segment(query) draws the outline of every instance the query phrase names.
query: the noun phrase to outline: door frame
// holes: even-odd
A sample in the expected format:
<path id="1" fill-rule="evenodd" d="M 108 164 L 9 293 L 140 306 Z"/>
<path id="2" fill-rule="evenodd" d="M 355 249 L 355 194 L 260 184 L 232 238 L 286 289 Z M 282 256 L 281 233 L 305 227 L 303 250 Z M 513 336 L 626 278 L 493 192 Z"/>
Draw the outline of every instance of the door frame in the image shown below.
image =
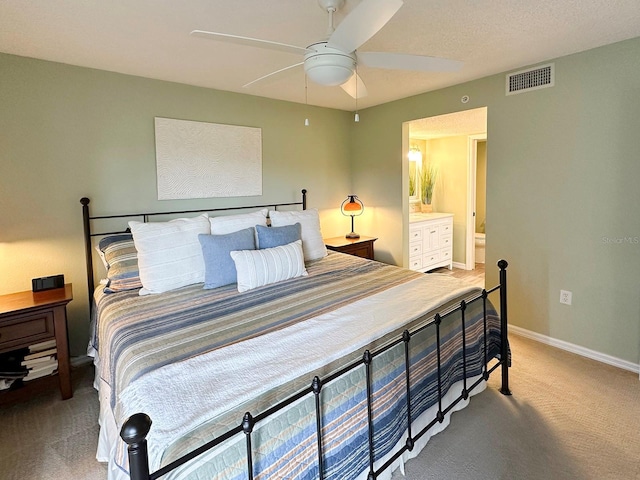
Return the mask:
<path id="1" fill-rule="evenodd" d="M 477 146 L 479 141 L 487 141 L 487 133 L 468 135 L 468 153 L 467 176 L 467 193 L 466 238 L 466 247 L 465 270 L 475 270 L 475 227 L 476 205 L 477 158 Z"/>

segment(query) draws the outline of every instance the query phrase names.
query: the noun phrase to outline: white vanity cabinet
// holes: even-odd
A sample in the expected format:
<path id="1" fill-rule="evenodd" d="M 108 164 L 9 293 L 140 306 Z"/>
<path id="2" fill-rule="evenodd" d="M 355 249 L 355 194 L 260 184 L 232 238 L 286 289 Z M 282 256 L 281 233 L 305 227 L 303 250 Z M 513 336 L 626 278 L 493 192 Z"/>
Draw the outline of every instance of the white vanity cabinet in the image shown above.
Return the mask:
<path id="1" fill-rule="evenodd" d="M 453 238 L 453 214 L 447 213 L 418 213 L 410 215 L 409 246 L 409 269 L 424 272 L 440 267 L 452 268 Z"/>

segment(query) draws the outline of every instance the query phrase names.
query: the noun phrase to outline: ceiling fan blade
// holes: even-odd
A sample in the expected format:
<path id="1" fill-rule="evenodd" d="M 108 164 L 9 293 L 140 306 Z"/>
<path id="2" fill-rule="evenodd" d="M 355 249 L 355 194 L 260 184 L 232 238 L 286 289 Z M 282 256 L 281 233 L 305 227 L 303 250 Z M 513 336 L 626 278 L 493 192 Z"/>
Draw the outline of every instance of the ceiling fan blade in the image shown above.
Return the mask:
<path id="1" fill-rule="evenodd" d="M 368 94 L 366 87 L 360 76 L 356 73 L 354 73 L 351 78 L 341 85 L 342 89 L 353 98 L 361 98 L 367 96 Z M 357 88 L 355 87 L 357 83 Z"/>
<path id="2" fill-rule="evenodd" d="M 197 30 L 193 30 L 190 34 L 194 36 L 215 40 L 238 44 L 242 45 L 268 49 L 282 51 L 295 54 L 304 54 L 308 51 L 306 48 L 265 40 L 235 35 Z"/>
<path id="3" fill-rule="evenodd" d="M 254 84 L 263 80 L 267 78 L 288 70 L 302 65 L 304 64 L 304 62 L 300 62 L 295 64 L 294 64 L 270 73 L 252 81 L 244 85 L 243 84 L 243 88 L 247 88 Z"/>
<path id="4" fill-rule="evenodd" d="M 400 9 L 403 4 L 403 0 L 362 0 L 342 21 L 331 35 L 328 42 L 329 47 L 336 48 L 348 53 L 353 52 L 379 31 L 395 14 Z"/>
<path id="5" fill-rule="evenodd" d="M 464 63 L 460 61 L 426 56 L 406 54 L 375 52 L 358 52 L 357 55 L 358 64 L 375 68 L 403 70 L 434 72 L 452 72 L 459 71 Z"/>

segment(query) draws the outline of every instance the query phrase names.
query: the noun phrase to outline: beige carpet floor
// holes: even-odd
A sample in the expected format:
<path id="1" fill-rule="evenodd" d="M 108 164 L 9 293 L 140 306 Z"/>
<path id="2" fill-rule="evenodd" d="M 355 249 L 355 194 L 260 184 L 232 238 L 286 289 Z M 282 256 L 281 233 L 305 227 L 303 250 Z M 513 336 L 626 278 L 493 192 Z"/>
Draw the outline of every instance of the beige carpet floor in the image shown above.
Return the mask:
<path id="1" fill-rule="evenodd" d="M 640 381 L 637 374 L 616 368 L 511 334 L 513 362 L 510 374 L 511 397 L 499 394 L 500 375 L 491 376 L 488 390 L 473 398 L 467 408 L 454 414 L 447 430 L 433 437 L 418 457 L 407 463 L 406 478 L 410 480 L 442 479 L 469 480 L 498 480 L 590 479 L 609 480 L 640 479 Z M 394 480 L 403 478 L 397 471 Z"/>
<path id="2" fill-rule="evenodd" d="M 392 480 L 449 479 L 453 480 L 540 479 L 640 479 L 640 382 L 637 375 L 512 335 L 513 366 L 511 370 L 512 397 L 499 394 L 499 375 L 494 375 L 486 391 L 473 398 L 468 408 L 453 415 L 451 425 L 443 432 L 433 437 L 420 455 L 407 463 L 406 478 L 396 471 Z M 24 404 L 0 408 L 0 480 L 106 480 L 106 467 L 95 460 L 98 430 L 96 421 L 98 413 L 97 396 L 91 385 L 92 371 L 90 366 L 77 369 L 74 381 L 74 398 L 62 402 L 57 391 L 48 392 Z"/>

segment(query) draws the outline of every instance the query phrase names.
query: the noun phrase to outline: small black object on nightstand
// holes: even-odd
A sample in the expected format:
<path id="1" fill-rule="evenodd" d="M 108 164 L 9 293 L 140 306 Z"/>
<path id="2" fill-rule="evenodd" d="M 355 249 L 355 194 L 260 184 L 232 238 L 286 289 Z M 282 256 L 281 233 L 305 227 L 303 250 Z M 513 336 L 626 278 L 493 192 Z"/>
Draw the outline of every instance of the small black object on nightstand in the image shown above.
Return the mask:
<path id="1" fill-rule="evenodd" d="M 61 274 L 52 276 L 36 278 L 32 279 L 32 291 L 37 292 L 59 288 L 63 288 L 65 284 L 64 283 L 64 275 Z"/>

